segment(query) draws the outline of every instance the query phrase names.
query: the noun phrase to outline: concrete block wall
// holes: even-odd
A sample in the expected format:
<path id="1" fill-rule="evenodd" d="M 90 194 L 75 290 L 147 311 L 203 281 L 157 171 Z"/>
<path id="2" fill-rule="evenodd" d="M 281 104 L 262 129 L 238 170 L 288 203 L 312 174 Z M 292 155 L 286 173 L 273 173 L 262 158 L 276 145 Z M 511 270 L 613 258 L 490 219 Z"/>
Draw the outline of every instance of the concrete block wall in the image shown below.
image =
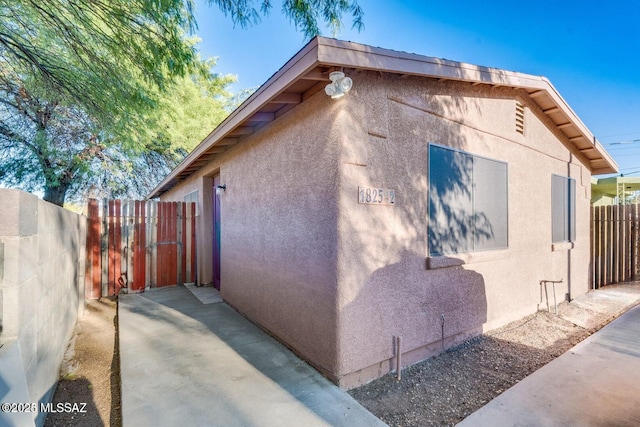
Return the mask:
<path id="1" fill-rule="evenodd" d="M 7 383 L 26 383 L 26 396 L 22 396 L 24 402 L 50 402 L 56 384 L 62 360 L 78 316 L 84 305 L 84 286 L 86 226 L 86 218 L 41 200 L 30 194 L 15 190 L 0 189 L 0 294 L 2 330 L 0 336 L 0 400 L 9 394 Z M 14 363 L 4 363 L 3 354 L 14 354 Z M 34 425 L 42 425 L 43 419 L 34 415 Z M 1 418 L 9 414 L 0 414 L 0 425 L 5 421 Z M 15 354 L 20 354 L 16 365 Z"/>

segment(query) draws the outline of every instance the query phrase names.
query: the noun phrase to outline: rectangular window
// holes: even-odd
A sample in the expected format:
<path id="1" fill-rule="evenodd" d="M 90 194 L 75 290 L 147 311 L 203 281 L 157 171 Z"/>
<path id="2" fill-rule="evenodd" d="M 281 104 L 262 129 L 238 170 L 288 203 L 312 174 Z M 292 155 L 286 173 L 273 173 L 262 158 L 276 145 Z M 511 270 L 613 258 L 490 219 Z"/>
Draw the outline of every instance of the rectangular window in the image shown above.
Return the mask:
<path id="1" fill-rule="evenodd" d="M 184 196 L 184 202 L 187 203 L 192 203 L 190 202 L 196 203 L 196 215 L 198 215 L 198 191 L 196 190 Z"/>
<path id="2" fill-rule="evenodd" d="M 576 231 L 575 223 L 576 219 L 575 215 L 576 185 L 575 179 L 570 178 L 557 175 L 552 175 L 552 239 L 553 243 L 566 242 L 571 242 L 575 241 Z"/>
<path id="3" fill-rule="evenodd" d="M 508 248 L 508 172 L 506 163 L 477 156 L 468 153 L 430 144 L 429 149 L 429 227 L 428 234 L 430 255 L 440 255 L 492 249 Z"/>

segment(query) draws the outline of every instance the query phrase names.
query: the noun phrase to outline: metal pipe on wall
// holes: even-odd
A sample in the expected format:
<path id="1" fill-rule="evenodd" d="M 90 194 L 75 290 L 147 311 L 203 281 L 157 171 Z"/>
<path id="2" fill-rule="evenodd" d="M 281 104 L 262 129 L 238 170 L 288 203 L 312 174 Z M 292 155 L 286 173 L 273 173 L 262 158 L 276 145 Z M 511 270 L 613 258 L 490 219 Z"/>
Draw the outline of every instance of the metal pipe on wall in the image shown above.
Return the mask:
<path id="1" fill-rule="evenodd" d="M 555 284 L 558 283 L 563 283 L 563 279 L 559 279 L 561 280 L 540 280 L 539 284 L 540 282 L 541 289 L 544 284 L 544 290 L 546 299 L 546 303 L 548 312 L 550 312 L 548 292 L 547 289 L 547 284 L 550 283 L 552 284 L 554 301 L 555 314 L 558 315 L 557 303 L 556 294 Z M 542 288 L 541 290 L 541 299 L 542 297 Z"/>
<path id="2" fill-rule="evenodd" d="M 396 366 L 397 380 L 400 381 L 401 379 L 401 337 L 397 335 L 396 340 Z"/>

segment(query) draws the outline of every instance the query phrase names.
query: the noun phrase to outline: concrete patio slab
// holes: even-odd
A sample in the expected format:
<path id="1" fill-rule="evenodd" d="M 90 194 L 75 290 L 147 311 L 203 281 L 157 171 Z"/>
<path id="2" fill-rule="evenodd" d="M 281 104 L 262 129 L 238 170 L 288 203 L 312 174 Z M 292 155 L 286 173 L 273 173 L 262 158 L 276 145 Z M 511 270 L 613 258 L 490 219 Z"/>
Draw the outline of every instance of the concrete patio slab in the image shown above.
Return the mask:
<path id="1" fill-rule="evenodd" d="M 118 303 L 122 393 L 122 410 L 123 426 L 284 426 L 381 426 L 385 425 L 346 393 L 334 385 L 259 328 L 224 303 L 203 304 L 187 289 L 179 287 L 121 296 Z"/>
<path id="2" fill-rule="evenodd" d="M 192 283 L 185 284 L 185 286 L 202 304 L 208 304 L 224 302 L 222 298 L 219 291 L 215 288 L 211 286 L 207 286 L 199 287 Z"/>
<path id="3" fill-rule="evenodd" d="M 582 295 L 572 300 L 570 304 L 561 304 L 559 308 L 559 316 L 575 324 L 586 329 L 593 329 L 615 317 L 630 307 L 640 302 L 640 287 L 637 282 L 630 282 L 621 284 L 609 285 L 592 292 Z"/>
<path id="4" fill-rule="evenodd" d="M 512 387 L 458 424 L 463 427 L 502 426 L 639 426 L 640 420 L 640 306 L 636 306 L 561 356 Z M 602 304 L 613 303 L 625 293 L 612 288 L 598 296 L 591 294 L 583 299 L 595 310 Z M 637 291 L 635 296 L 625 296 L 637 301 Z"/>

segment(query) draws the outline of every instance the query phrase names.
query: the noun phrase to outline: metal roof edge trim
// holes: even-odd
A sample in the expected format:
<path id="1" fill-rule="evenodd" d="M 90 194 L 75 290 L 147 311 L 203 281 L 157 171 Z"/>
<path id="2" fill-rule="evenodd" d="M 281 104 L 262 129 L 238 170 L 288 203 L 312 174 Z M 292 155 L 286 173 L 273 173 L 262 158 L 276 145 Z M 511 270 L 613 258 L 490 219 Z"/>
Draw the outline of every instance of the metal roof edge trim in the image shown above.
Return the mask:
<path id="1" fill-rule="evenodd" d="M 295 80 L 318 65 L 323 65 L 372 70 L 426 77 L 439 78 L 525 89 L 531 91 L 542 90 L 546 92 L 554 103 L 566 116 L 583 136 L 592 142 L 599 155 L 609 168 L 592 169 L 593 174 L 618 172 L 618 166 L 546 77 L 482 66 L 371 46 L 363 44 L 318 36 L 312 39 L 263 84 L 219 125 L 166 177 L 149 194 L 148 198 L 157 197 L 183 171 L 195 160 L 241 123 L 296 81 Z"/>
<path id="2" fill-rule="evenodd" d="M 599 154 L 611 169 L 609 173 L 618 171 L 619 167 L 553 85 L 546 77 L 481 66 L 410 53 L 374 47 L 335 39 L 319 38 L 319 60 L 323 63 L 331 63 L 345 67 L 364 68 L 409 74 L 425 77 L 444 78 L 465 81 L 508 86 L 531 90 L 544 90 L 584 137 L 591 141 Z M 323 46 L 345 50 L 351 53 L 346 55 L 342 51 L 339 56 L 334 49 L 322 49 Z M 346 56 L 351 61 L 338 60 Z M 371 55 L 377 56 L 373 61 Z"/>

